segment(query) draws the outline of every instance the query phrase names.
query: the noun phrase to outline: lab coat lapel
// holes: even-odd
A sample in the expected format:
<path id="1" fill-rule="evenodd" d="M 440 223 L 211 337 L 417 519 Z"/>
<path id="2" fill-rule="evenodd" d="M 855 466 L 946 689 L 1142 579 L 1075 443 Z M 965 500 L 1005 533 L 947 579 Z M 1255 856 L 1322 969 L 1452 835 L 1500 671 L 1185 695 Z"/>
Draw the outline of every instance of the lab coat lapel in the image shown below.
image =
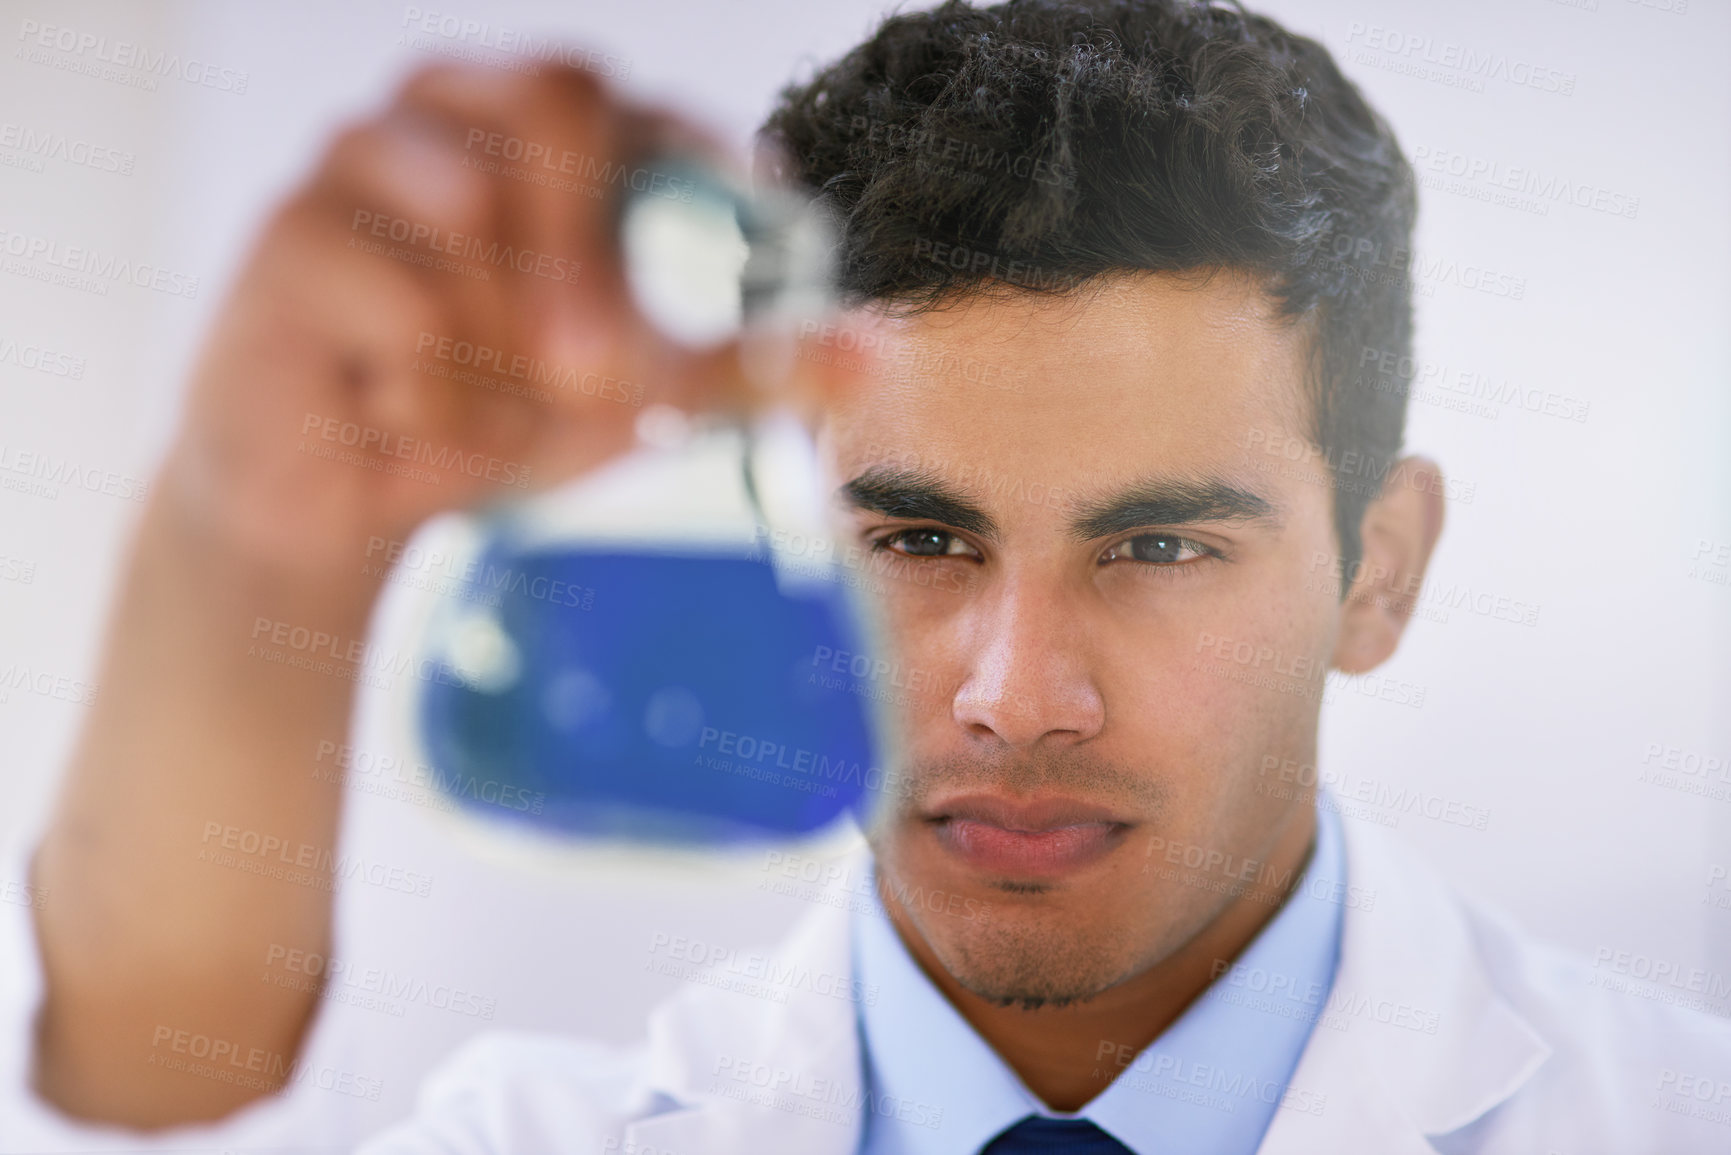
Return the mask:
<path id="1" fill-rule="evenodd" d="M 1349 820 L 1344 826 L 1349 882 L 1340 963 L 1331 995 L 1291 1082 L 1293 1107 L 1279 1110 L 1259 1150 L 1262 1155 L 1303 1155 L 1322 1150 L 1373 1155 L 1434 1155 L 1429 1139 L 1466 1125 L 1516 1092 L 1551 1053 L 1547 1043 L 1496 991 L 1458 901 L 1432 873 L 1398 853 L 1373 829 Z M 863 1091 L 855 1005 L 807 986 L 789 990 L 786 1003 L 773 1003 L 703 986 L 686 991 L 651 1018 L 649 1086 L 667 1108 L 630 1126 L 625 1135 L 642 1149 L 715 1152 L 801 1151 L 802 1155 L 854 1155 L 860 1138 Z M 778 955 L 780 965 L 852 984 L 851 929 L 844 895 L 809 915 Z"/>
<path id="2" fill-rule="evenodd" d="M 642 1150 L 758 1155 L 770 1151 L 798 1151 L 805 1155 L 853 1155 L 860 1139 L 863 1086 L 855 1003 L 833 992 L 852 990 L 851 937 L 847 903 L 825 904 L 805 919 L 775 955 L 776 965 L 796 978 L 782 1003 L 709 987 L 691 988 L 657 1010 L 650 1019 L 648 1077 L 651 1091 L 667 1108 L 628 1127 L 625 1138 Z"/>
<path id="3" fill-rule="evenodd" d="M 1347 820 L 1348 906 L 1344 914 L 1340 963 L 1331 995 L 1292 1080 L 1292 1088 L 1310 1093 L 1301 1103 L 1324 1096 L 1319 1113 L 1279 1110 L 1259 1150 L 1262 1155 L 1294 1155 L 1322 1150 L 1400 1155 L 1434 1152 L 1427 1138 L 1461 1128 L 1514 1094 L 1550 1055 L 1550 1046 L 1496 991 L 1456 897 L 1424 867 L 1394 852 L 1378 830 Z"/>

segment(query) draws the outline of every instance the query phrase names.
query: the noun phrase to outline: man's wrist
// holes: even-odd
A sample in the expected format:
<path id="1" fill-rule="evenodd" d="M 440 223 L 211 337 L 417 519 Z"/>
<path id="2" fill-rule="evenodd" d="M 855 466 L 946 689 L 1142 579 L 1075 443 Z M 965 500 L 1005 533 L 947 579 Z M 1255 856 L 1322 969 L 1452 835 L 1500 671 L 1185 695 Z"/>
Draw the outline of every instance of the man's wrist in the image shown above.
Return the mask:
<path id="1" fill-rule="evenodd" d="M 240 611 L 293 620 L 308 627 L 340 624 L 363 630 L 379 590 L 380 578 L 356 556 L 346 560 L 340 543 L 319 542 L 302 549 L 272 536 L 272 526 L 247 525 L 233 511 L 221 508 L 216 501 L 198 500 L 181 480 L 166 470 L 149 502 L 134 547 L 133 567 L 137 578 L 151 577 L 160 592 L 205 600 L 211 610 L 227 619 Z"/>

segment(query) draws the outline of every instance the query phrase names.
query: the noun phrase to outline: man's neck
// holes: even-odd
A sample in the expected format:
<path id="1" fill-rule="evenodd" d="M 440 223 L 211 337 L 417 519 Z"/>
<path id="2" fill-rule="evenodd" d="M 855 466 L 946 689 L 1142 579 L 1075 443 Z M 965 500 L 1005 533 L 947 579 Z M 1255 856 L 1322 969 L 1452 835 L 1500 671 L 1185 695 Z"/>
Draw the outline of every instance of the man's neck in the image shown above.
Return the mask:
<path id="1" fill-rule="evenodd" d="M 964 989 L 945 969 L 896 902 L 885 903 L 899 937 L 930 980 L 1035 1095 L 1055 1111 L 1077 1111 L 1103 1091 L 1125 1066 L 1116 1056 L 1137 1054 L 1161 1035 L 1214 980 L 1220 960 L 1235 959 L 1277 913 L 1303 873 L 1314 844 L 1316 823 L 1314 807 L 1301 807 L 1287 825 L 1269 858 L 1269 876 L 1291 879 L 1286 887 L 1245 890 L 1183 947 L 1154 966 L 1085 1001 L 1062 1007 L 1031 1010 L 1000 1006 Z M 1101 1059 L 1103 1041 L 1114 1045 L 1109 1058 Z"/>

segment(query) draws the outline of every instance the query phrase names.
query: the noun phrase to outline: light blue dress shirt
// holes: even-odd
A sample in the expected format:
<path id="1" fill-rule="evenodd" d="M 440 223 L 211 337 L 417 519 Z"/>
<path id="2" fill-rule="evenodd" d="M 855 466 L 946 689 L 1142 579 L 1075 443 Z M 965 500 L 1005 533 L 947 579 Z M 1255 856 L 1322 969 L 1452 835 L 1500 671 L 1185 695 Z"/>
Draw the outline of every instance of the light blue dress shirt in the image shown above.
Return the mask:
<path id="1" fill-rule="evenodd" d="M 1232 965 L 1155 1042 L 1126 1064 L 1107 1089 L 1074 1115 L 1051 1111 L 1032 1093 L 932 984 L 906 949 L 873 896 L 872 909 L 856 908 L 853 937 L 857 976 L 877 997 L 860 1005 L 859 1023 L 868 1096 L 860 1155 L 970 1155 L 1028 1114 L 1089 1120 L 1141 1155 L 1253 1155 L 1279 1109 L 1321 1112 L 1325 1103 L 1310 1089 L 1288 1085 L 1315 1024 L 1323 1018 L 1338 959 L 1346 875 L 1337 815 L 1331 807 L 1319 805 L 1315 849 L 1295 892 Z"/>

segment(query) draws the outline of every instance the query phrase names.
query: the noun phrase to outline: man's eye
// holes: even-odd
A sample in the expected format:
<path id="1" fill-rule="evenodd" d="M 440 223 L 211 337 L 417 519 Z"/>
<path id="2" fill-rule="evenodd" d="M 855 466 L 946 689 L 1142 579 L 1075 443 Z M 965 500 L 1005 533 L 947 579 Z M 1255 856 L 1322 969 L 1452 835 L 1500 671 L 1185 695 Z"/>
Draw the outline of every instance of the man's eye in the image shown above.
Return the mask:
<path id="1" fill-rule="evenodd" d="M 1161 565 L 1179 564 L 1214 555 L 1214 551 L 1198 542 L 1172 534 L 1153 533 L 1140 535 L 1126 539 L 1109 548 L 1102 556 L 1101 564 L 1116 560 L 1126 560 Z"/>
<path id="2" fill-rule="evenodd" d="M 922 528 L 896 531 L 876 539 L 873 544 L 875 549 L 885 549 L 913 557 L 973 556 L 975 552 L 959 536 L 943 530 Z"/>

